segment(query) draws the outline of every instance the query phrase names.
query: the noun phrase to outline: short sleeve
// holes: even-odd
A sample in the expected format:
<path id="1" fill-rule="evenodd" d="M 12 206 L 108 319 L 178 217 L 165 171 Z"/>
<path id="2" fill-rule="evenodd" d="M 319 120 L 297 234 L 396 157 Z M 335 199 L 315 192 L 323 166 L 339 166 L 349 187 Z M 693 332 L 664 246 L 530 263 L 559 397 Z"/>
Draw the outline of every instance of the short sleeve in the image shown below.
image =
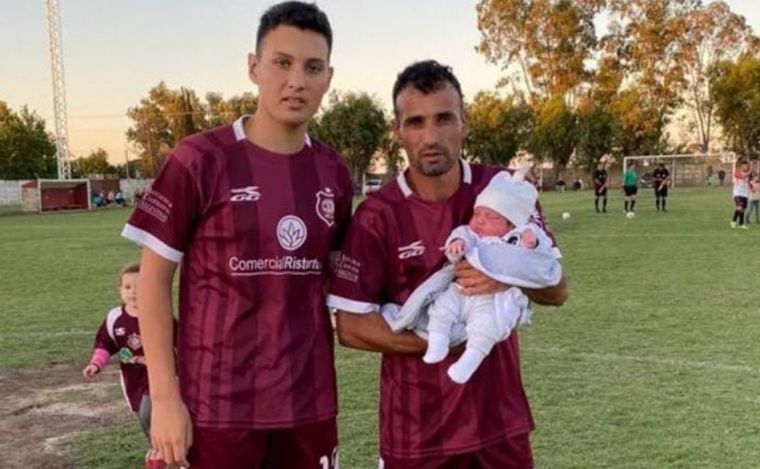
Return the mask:
<path id="1" fill-rule="evenodd" d="M 106 318 L 102 323 L 97 332 L 93 345 L 93 349 L 103 349 L 108 351 L 110 355 L 112 355 L 118 352 L 118 348 L 115 342 L 110 336 L 107 324 L 108 320 Z"/>
<path id="2" fill-rule="evenodd" d="M 378 312 L 383 301 L 388 266 L 387 257 L 387 249 L 383 241 L 386 237 L 385 226 L 380 215 L 360 207 L 349 226 L 336 267 L 330 293 L 327 300 L 329 307 L 353 313 L 363 313 Z"/>
<path id="3" fill-rule="evenodd" d="M 178 153 L 172 153 L 165 162 L 153 184 L 150 191 L 143 197 L 134 210 L 122 232 L 122 236 L 138 244 L 149 248 L 159 255 L 173 262 L 180 262 L 191 238 L 201 205 L 197 182 L 189 170 L 181 160 Z M 181 145 L 176 151 L 182 152 Z"/>

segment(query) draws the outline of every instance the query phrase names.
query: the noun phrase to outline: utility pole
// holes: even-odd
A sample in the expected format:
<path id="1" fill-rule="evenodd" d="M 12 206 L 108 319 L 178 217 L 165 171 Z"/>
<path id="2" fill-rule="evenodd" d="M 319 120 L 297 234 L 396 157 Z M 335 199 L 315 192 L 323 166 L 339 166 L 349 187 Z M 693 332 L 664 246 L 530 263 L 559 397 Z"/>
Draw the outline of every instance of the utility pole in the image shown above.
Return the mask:
<path id="1" fill-rule="evenodd" d="M 71 179 L 71 171 L 68 147 L 68 132 L 63 57 L 61 33 L 60 6 L 58 0 L 45 0 L 47 11 L 47 21 L 51 61 L 54 107 L 55 132 L 58 179 Z"/>

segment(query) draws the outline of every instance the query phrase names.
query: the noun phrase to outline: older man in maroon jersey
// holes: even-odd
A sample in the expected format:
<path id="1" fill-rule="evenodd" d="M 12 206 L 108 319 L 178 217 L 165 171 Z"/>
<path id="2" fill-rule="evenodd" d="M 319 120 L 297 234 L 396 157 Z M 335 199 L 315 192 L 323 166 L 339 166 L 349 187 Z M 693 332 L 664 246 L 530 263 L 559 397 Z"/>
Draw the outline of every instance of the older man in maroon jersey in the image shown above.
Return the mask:
<path id="1" fill-rule="evenodd" d="M 153 400 L 152 438 L 168 463 L 189 464 L 193 469 L 320 468 L 335 467 L 337 458 L 336 395 L 332 330 L 323 292 L 330 252 L 337 249 L 350 216 L 352 193 L 349 170 L 338 154 L 306 134 L 308 120 L 316 113 L 333 73 L 329 64 L 332 36 L 327 16 L 311 3 L 287 2 L 274 6 L 262 16 L 257 36 L 256 53 L 249 57 L 249 76 L 260 87 L 257 113 L 242 117 L 233 124 L 184 139 L 169 156 L 150 191 L 139 204 L 122 233 L 144 247 L 140 280 L 140 320 Z M 171 284 L 180 260 L 179 327 L 177 344 L 179 381 L 175 380 L 172 341 Z"/>
<path id="2" fill-rule="evenodd" d="M 525 469 L 533 466 L 529 435 L 534 426 L 521 380 L 517 334 L 497 345 L 468 383 L 460 386 L 449 379 L 445 371 L 457 357 L 450 356 L 437 365 L 426 365 L 421 358 L 427 343 L 410 332 L 394 334 L 377 311 L 382 304 L 389 302 L 402 304 L 421 282 L 445 262 L 440 248 L 453 228 L 466 222 L 471 216 L 476 196 L 501 168 L 471 164 L 460 158 L 462 142 L 468 131 L 460 85 L 450 69 L 432 60 L 410 65 L 399 75 L 393 90 L 396 138 L 409 156 L 410 168 L 367 199 L 357 210 L 344 243 L 335 281 L 328 299 L 329 306 L 339 309 L 337 324 L 341 343 L 349 347 L 382 353 L 380 401 L 380 444 L 381 466 L 386 469 L 427 468 L 462 468 Z M 469 294 L 493 292 L 507 287 L 479 274 L 466 264 L 459 265 L 459 282 Z M 563 279 L 556 287 L 524 292 L 536 303 L 561 305 L 568 295 Z M 537 221 L 543 224 L 539 206 Z"/>

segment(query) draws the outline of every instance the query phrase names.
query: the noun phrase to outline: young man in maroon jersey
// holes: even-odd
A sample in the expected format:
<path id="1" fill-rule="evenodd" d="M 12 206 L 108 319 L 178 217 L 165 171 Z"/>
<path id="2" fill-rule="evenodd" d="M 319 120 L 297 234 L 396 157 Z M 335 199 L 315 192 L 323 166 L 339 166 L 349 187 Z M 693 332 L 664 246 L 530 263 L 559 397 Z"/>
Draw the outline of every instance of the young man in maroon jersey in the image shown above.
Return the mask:
<path id="1" fill-rule="evenodd" d="M 260 87 L 257 113 L 242 117 L 232 125 L 185 138 L 172 152 L 152 186 L 127 223 L 122 235 L 144 246 L 140 282 L 140 320 L 151 385 L 153 440 L 168 463 L 189 464 L 193 469 L 218 468 L 325 468 L 337 465 L 336 396 L 332 329 L 323 291 L 331 251 L 338 249 L 350 215 L 352 194 L 349 170 L 338 154 L 306 134 L 307 125 L 329 87 L 333 71 L 329 64 L 332 36 L 327 16 L 311 3 L 287 2 L 273 6 L 261 17 L 254 54 L 249 55 L 249 77 Z M 177 379 L 172 351 L 171 280 L 181 260 Z"/>
<path id="2" fill-rule="evenodd" d="M 385 469 L 416 468 L 531 468 L 533 463 L 529 437 L 534 425 L 521 382 L 517 333 L 496 345 L 467 384 L 460 385 L 449 380 L 445 370 L 458 358 L 453 354 L 434 366 L 421 361 L 427 343 L 409 331 L 394 334 L 377 311 L 383 303 L 403 304 L 411 293 L 428 275 L 440 268 L 445 260 L 442 247 L 452 229 L 470 219 L 477 195 L 502 168 L 472 164 L 460 158 L 462 143 L 468 130 L 460 84 L 449 68 L 431 60 L 410 65 L 399 75 L 393 90 L 396 138 L 409 157 L 410 168 L 363 202 L 354 215 L 342 252 L 327 304 L 338 309 L 337 326 L 342 345 L 382 353 L 380 401 L 380 456 Z M 492 293 L 506 288 L 463 263 L 457 265 L 460 284 L 468 294 Z M 555 287 L 525 292 L 536 303 L 558 305 L 565 301 L 567 294 L 564 279 Z M 536 221 L 545 227 L 539 208 Z"/>

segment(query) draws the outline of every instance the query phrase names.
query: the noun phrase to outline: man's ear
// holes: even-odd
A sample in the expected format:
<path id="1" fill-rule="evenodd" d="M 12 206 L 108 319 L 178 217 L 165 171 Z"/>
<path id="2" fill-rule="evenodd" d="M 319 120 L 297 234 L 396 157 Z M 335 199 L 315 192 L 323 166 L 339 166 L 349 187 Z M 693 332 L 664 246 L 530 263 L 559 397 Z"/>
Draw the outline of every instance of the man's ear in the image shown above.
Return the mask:
<path id="1" fill-rule="evenodd" d="M 258 85 L 259 84 L 258 71 L 258 67 L 260 63 L 259 59 L 257 55 L 253 53 L 248 53 L 248 75 L 252 82 Z"/>

